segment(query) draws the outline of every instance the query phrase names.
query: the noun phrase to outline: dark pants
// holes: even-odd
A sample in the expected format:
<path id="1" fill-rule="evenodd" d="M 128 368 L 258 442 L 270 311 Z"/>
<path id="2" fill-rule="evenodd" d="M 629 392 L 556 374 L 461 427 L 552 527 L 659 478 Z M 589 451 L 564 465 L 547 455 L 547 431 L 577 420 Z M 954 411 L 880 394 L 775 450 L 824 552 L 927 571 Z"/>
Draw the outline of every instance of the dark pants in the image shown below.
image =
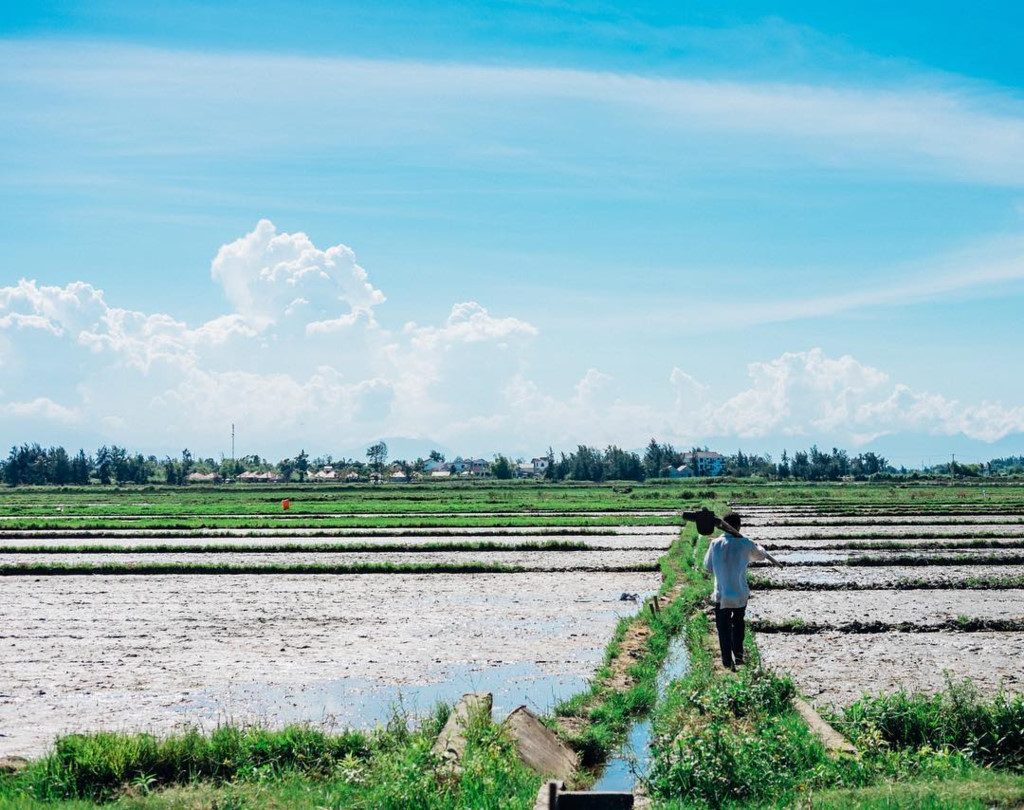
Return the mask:
<path id="1" fill-rule="evenodd" d="M 715 620 L 721 651 L 723 664 L 727 667 L 743 663 L 743 645 L 745 633 L 745 607 L 739 608 L 721 608 L 720 603 L 715 602 Z"/>

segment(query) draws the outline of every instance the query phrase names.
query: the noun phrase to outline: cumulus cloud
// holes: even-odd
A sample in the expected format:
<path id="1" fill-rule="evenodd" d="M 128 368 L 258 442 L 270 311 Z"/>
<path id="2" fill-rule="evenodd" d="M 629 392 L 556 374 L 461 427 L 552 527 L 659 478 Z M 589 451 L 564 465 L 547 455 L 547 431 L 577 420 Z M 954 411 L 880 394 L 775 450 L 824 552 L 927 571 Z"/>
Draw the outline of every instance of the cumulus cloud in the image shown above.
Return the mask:
<path id="1" fill-rule="evenodd" d="M 748 383 L 739 391 L 723 391 L 721 381 L 709 385 L 676 366 L 662 383 L 637 392 L 620 384 L 610 369 L 590 368 L 555 390 L 537 383 L 538 361 L 546 347 L 532 323 L 472 301 L 455 303 L 439 323 L 409 323 L 393 332 L 379 323 L 374 311 L 386 300 L 346 246 L 319 249 L 303 234 L 278 233 L 272 222 L 261 220 L 253 231 L 221 248 L 212 262 L 212 278 L 223 287 L 232 310 L 195 327 L 168 313 L 144 313 L 110 305 L 104 292 L 81 280 L 60 288 L 26 280 L 0 289 L 0 352 L 5 390 L 0 391 L 0 426 L 12 441 L 35 440 L 40 425 L 63 426 L 74 435 L 129 444 L 156 451 L 188 445 L 221 447 L 232 422 L 264 453 L 278 447 L 349 448 L 380 436 L 429 438 L 481 452 L 591 443 L 639 447 L 653 436 L 683 445 L 716 439 L 828 441 L 857 446 L 889 434 L 960 435 L 987 443 L 1024 431 L 1024 407 L 993 402 L 963 403 L 934 392 L 916 390 L 850 355 L 834 357 L 814 348 L 748 364 Z"/>
<path id="2" fill-rule="evenodd" d="M 909 432 L 949 436 L 958 434 L 988 443 L 1024 430 L 1024 408 L 992 403 L 968 406 L 934 393 L 914 391 L 905 384 L 893 382 L 885 372 L 865 364 L 848 355 L 837 358 L 828 357 L 820 348 L 807 351 L 786 353 L 770 361 L 750 363 L 748 388 L 717 403 L 706 403 L 694 411 L 677 415 L 676 430 L 692 435 L 733 436 L 743 439 L 763 439 L 767 437 L 798 436 L 813 440 L 817 437 L 835 437 L 859 445 L 891 433 Z"/>
<path id="3" fill-rule="evenodd" d="M 30 401 L 15 401 L 0 403 L 0 413 L 19 420 L 25 420 L 40 419 L 71 423 L 78 421 L 79 413 L 76 409 L 63 406 L 46 397 L 38 397 Z"/>
<path id="4" fill-rule="evenodd" d="M 306 326 L 315 330 L 330 331 L 340 325 L 350 324 L 357 313 L 369 313 L 385 300 L 384 294 L 369 283 L 367 273 L 356 261 L 354 251 L 341 243 L 323 250 L 316 247 L 305 233 L 278 234 L 273 223 L 263 218 L 252 232 L 220 248 L 211 266 L 211 277 L 222 286 L 228 300 L 239 314 L 262 327 L 278 322 L 284 316 L 302 317 Z M 350 315 L 339 318 L 325 314 L 337 312 L 339 301 L 350 308 Z"/>
<path id="5" fill-rule="evenodd" d="M 170 445 L 209 440 L 233 421 L 263 444 L 275 445 L 305 437 L 318 444 L 341 442 L 347 447 L 383 434 L 444 434 L 446 426 L 460 423 L 481 407 L 499 411 L 501 385 L 521 367 L 520 348 L 538 332 L 530 323 L 514 317 L 494 315 L 477 302 L 456 303 L 440 325 L 409 324 L 395 334 L 378 326 L 373 310 L 386 300 L 344 244 L 320 250 L 305 234 L 279 233 L 271 221 L 261 220 L 251 232 L 221 248 L 211 264 L 211 276 L 224 290 L 232 311 L 194 327 L 168 313 L 147 313 L 111 306 L 103 292 L 82 281 L 58 288 L 27 280 L 0 289 L 0 353 L 8 391 L 31 392 L 35 399 L 9 399 L 0 391 L 0 423 L 20 441 L 19 425 L 80 421 L 83 430 L 117 442 Z"/>

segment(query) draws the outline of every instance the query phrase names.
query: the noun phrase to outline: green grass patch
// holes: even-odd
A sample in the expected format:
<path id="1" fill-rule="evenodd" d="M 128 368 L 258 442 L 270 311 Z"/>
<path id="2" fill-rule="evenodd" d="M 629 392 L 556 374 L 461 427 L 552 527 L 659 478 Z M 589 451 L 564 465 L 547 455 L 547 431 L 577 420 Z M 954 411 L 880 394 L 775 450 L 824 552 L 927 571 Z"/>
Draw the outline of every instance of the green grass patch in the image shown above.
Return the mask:
<path id="1" fill-rule="evenodd" d="M 0 554 L 46 555 L 53 554 L 157 554 L 178 553 L 201 554 L 214 553 L 253 554 L 320 553 L 410 553 L 443 552 L 559 552 L 596 550 L 584 541 L 564 541 L 553 540 L 544 542 L 468 542 L 446 541 L 423 543 L 334 543 L 240 544 L 236 543 L 218 544 L 93 545 L 15 546 L 0 546 Z M 621 550 L 617 549 L 595 549 L 600 550 Z M 624 551 L 637 549 L 623 548 Z"/>
<path id="2" fill-rule="evenodd" d="M 656 615 L 644 609 L 634 617 L 621 620 L 606 651 L 604 664 L 594 677 L 590 690 L 579 694 L 555 708 L 555 715 L 570 719 L 567 740 L 579 754 L 585 767 L 594 769 L 606 760 L 613 748 L 623 740 L 631 723 L 653 709 L 657 698 L 657 676 L 668 652 L 671 639 L 682 630 L 689 615 L 706 595 L 707 589 L 703 583 L 685 583 L 681 592 Z M 669 552 L 661 561 L 663 580 L 660 595 L 670 592 L 693 562 L 694 548 L 691 528 L 674 542 Z M 623 652 L 621 647 L 629 631 L 641 625 L 649 629 L 641 654 L 626 670 L 632 681 L 628 688 L 618 689 L 608 685 L 615 661 Z"/>
<path id="3" fill-rule="evenodd" d="M 934 695 L 900 692 L 895 694 L 863 698 L 845 709 L 835 720 L 835 726 L 859 747 L 870 748 L 884 745 L 894 749 L 933 749 L 939 751 L 956 751 L 976 764 L 1024 772 L 1024 695 L 1001 694 L 990 700 L 983 699 L 969 678 L 957 682 L 948 678 L 946 690 Z"/>
<path id="4" fill-rule="evenodd" d="M 955 580 L 931 580 L 919 578 L 900 578 L 884 585 L 885 589 L 900 590 L 1004 590 L 1024 588 L 1024 576 L 979 576 Z M 875 583 L 778 581 L 762 577 L 751 576 L 749 580 L 752 588 L 764 590 L 821 591 L 870 590 L 878 590 L 882 585 Z"/>
<path id="5" fill-rule="evenodd" d="M 249 807 L 420 808 L 424 809 L 530 807 L 541 780 L 519 763 L 507 734 L 488 719 L 478 718 L 470 725 L 461 773 L 452 773 L 430 750 L 448 712 L 443 706 L 412 730 L 406 717 L 398 713 L 388 725 L 366 733 L 349 732 L 337 735 L 302 726 L 273 731 L 257 728 L 222 727 L 208 736 L 194 731 L 162 739 L 142 734 L 112 734 L 72 735 L 58 740 L 53 751 L 16 776 L 0 777 L 0 808 L 46 807 L 72 800 L 71 806 L 91 806 L 83 802 L 115 802 L 116 806 L 245 808 Z"/>
<path id="6" fill-rule="evenodd" d="M 523 573 L 541 573 L 555 571 L 573 571 L 591 573 L 657 571 L 659 565 L 639 563 L 621 566 L 579 566 L 553 569 L 540 566 L 521 566 L 474 561 L 462 563 L 436 563 L 424 564 L 408 563 L 306 564 L 265 564 L 261 565 L 182 563 L 143 563 L 139 564 L 111 563 L 0 565 L 0 577 L 106 575 L 285 575 L 433 574 L 465 574 L 488 573 L 500 574 Z"/>

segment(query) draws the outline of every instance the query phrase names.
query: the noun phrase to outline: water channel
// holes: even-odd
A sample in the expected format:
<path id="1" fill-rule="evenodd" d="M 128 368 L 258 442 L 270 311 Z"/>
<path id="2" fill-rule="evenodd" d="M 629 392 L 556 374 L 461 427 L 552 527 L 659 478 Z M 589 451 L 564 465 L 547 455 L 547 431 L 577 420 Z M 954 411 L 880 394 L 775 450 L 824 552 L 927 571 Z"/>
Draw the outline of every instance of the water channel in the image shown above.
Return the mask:
<path id="1" fill-rule="evenodd" d="M 652 728 L 650 715 L 635 721 L 630 728 L 624 741 L 616 752 L 607 760 L 600 776 L 591 789 L 597 791 L 613 791 L 630 792 L 646 775 L 650 766 Z M 670 683 L 682 677 L 689 668 L 689 660 L 685 633 L 681 633 L 671 640 L 666 657 L 656 679 L 657 701 L 661 702 Z"/>

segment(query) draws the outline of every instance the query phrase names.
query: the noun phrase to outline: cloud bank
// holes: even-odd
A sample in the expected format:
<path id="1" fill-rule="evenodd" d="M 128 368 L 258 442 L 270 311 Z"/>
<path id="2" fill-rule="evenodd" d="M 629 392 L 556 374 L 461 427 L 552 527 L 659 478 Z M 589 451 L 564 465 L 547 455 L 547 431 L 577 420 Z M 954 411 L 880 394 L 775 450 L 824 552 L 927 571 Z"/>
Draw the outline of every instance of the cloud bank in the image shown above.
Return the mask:
<path id="1" fill-rule="evenodd" d="M 967 403 L 910 387 L 850 356 L 830 357 L 817 348 L 750 363 L 745 388 L 729 392 L 673 367 L 653 402 L 622 391 L 611 369 L 581 369 L 578 381 L 561 392 L 546 390 L 532 378 L 544 357 L 544 336 L 528 321 L 507 313 L 494 314 L 478 302 L 457 302 L 439 323 L 386 328 L 377 316 L 386 299 L 345 244 L 319 249 L 303 233 L 279 233 L 271 221 L 261 220 L 251 232 L 223 246 L 211 263 L 211 280 L 222 292 L 230 311 L 196 327 L 168 313 L 146 313 L 119 308 L 85 280 L 58 287 L 27 280 L 0 289 L 0 430 L 7 441 L 116 442 L 159 452 L 190 446 L 211 454 L 223 448 L 232 422 L 246 438 L 247 452 L 273 453 L 306 445 L 319 451 L 354 447 L 383 435 L 430 439 L 473 452 L 501 449 L 526 452 L 584 442 L 639 446 L 652 436 L 685 444 L 723 438 L 769 444 L 780 437 L 793 445 L 831 441 L 858 447 L 890 434 L 959 435 L 988 443 L 1024 431 L 1024 407 L 991 402 Z"/>

